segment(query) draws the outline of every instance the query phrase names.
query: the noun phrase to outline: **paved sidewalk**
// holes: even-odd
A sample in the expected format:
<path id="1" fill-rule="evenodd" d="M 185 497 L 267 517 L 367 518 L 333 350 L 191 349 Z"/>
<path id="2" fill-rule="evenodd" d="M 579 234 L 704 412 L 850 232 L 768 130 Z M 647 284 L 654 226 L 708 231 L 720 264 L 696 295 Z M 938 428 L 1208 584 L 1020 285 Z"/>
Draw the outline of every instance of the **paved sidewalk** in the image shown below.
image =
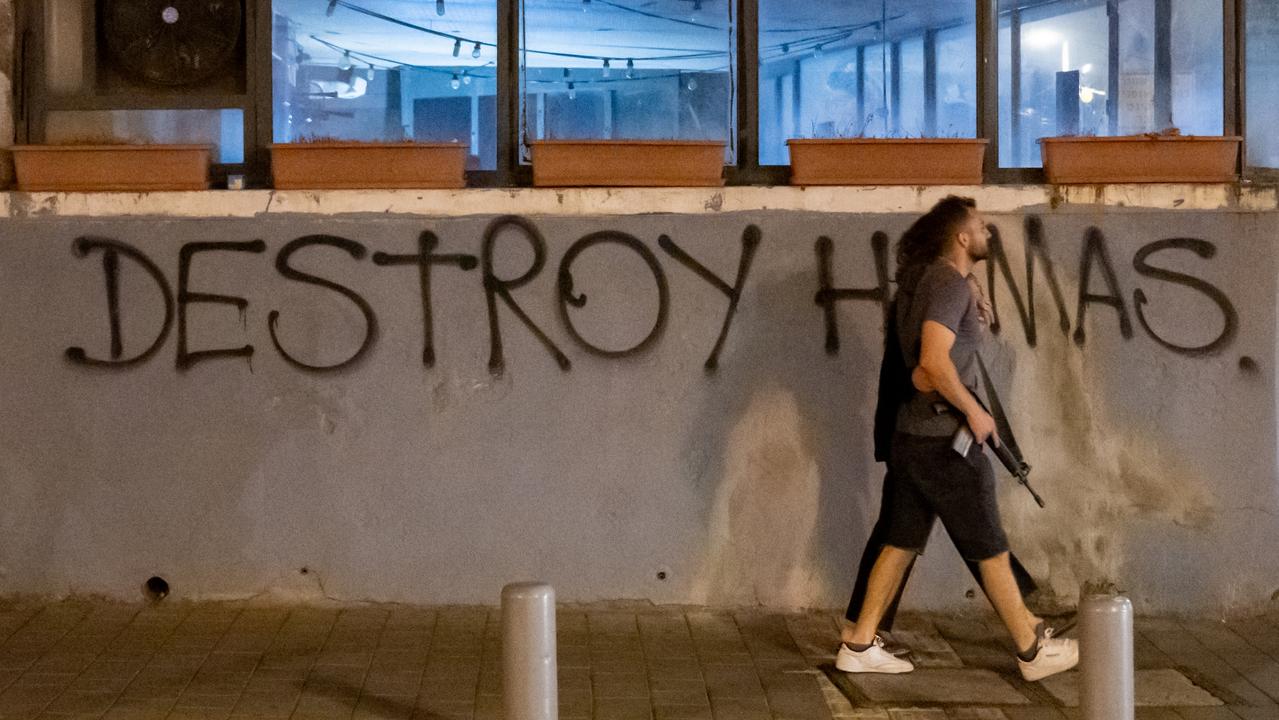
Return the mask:
<path id="1" fill-rule="evenodd" d="M 499 614 L 495 608 L 372 606 L 350 608 L 264 607 L 234 603 L 131 605 L 78 601 L 41 605 L 0 603 L 0 717 L 4 719 L 219 720 L 234 718 L 317 720 L 501 720 Z M 847 676 L 832 669 L 838 613 L 795 613 L 615 605 L 559 608 L 560 717 L 565 720 L 1053 720 L 1078 717 L 1076 672 L 1038 683 L 1022 682 L 995 619 L 902 616 L 897 636 L 914 648 L 918 670 L 904 676 Z M 1228 623 L 1148 618 L 1139 620 L 1136 646 L 1138 718 L 1146 720 L 1279 720 L 1279 613 Z"/>

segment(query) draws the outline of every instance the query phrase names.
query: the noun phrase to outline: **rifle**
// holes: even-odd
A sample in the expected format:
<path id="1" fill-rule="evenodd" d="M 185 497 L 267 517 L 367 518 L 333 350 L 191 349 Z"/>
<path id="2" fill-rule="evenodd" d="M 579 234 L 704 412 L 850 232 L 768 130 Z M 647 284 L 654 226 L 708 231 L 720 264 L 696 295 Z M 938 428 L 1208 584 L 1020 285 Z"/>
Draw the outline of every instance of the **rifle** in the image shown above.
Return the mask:
<path id="1" fill-rule="evenodd" d="M 1039 507 L 1046 507 L 1043 499 L 1030 485 L 1028 479 L 1031 467 L 1022 457 L 1006 415 L 995 391 L 984 362 L 979 354 L 977 358 L 982 382 L 987 391 L 989 406 L 976 396 L 976 400 L 994 419 L 1000 441 L 997 445 L 992 444 L 992 449 L 1001 463 L 1031 495 Z M 967 451 L 974 439 L 967 425 L 962 422 L 956 433 L 953 448 L 962 455 L 966 455 Z M 937 403 L 933 406 L 938 413 L 957 411 L 948 403 Z"/>
<path id="2" fill-rule="evenodd" d="M 1016 477 L 1018 481 L 1030 494 L 1039 507 L 1043 508 L 1045 504 L 1043 500 L 1028 482 L 1028 477 L 1031 467 L 1028 463 L 1014 456 L 1006 443 L 1002 442 L 992 448 L 997 457 L 1008 471 Z"/>

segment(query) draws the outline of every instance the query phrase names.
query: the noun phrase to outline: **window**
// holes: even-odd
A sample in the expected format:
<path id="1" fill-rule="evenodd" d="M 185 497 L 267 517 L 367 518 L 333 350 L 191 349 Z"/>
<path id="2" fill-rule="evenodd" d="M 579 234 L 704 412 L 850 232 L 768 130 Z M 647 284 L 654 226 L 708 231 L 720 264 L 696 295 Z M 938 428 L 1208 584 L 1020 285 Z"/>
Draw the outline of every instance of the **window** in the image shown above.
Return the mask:
<path id="1" fill-rule="evenodd" d="M 663 139 L 722 140 L 727 143 L 726 162 L 735 162 L 735 29 L 732 12 L 733 0 L 657 0 L 641 3 L 622 0 L 524 0 L 520 52 L 520 139 L 522 147 L 531 139 Z"/>
<path id="2" fill-rule="evenodd" d="M 52 111 L 47 114 L 44 130 L 46 143 L 116 142 L 139 143 L 205 144 L 212 145 L 212 162 L 224 164 L 240 164 L 245 162 L 243 110 L 238 109 L 212 110 L 139 110 Z"/>
<path id="3" fill-rule="evenodd" d="M 999 0 L 1000 165 L 1006 167 L 1038 167 L 1041 162 L 1036 140 L 1040 137 L 1062 135 L 1090 135 L 1109 136 L 1155 132 L 1175 127 L 1186 135 L 1223 134 L 1223 71 L 1222 4 L 1220 0 L 1090 0 L 1086 2 L 1054 2 L 1028 5 L 1022 0 Z"/>
<path id="4" fill-rule="evenodd" d="M 975 3 L 890 3 L 885 0 L 862 0 L 838 5 L 838 14 L 826 4 L 760 0 L 759 43 L 760 151 L 761 165 L 788 163 L 786 140 L 793 137 L 973 137 L 976 130 L 976 44 Z"/>
<path id="5" fill-rule="evenodd" d="M 729 182 L 784 182 L 790 137 L 990 137 L 999 147 L 988 162 L 1006 169 L 991 179 L 1033 181 L 1040 178 L 1038 138 L 1063 134 L 1122 135 L 1176 128 L 1183 134 L 1236 134 L 1234 87 L 1247 83 L 1245 166 L 1279 170 L 1279 2 L 1257 0 L 717 0 L 182 0 L 32 0 L 19 3 L 17 135 L 21 142 L 170 142 L 214 145 L 214 181 L 231 172 L 247 173 L 253 185 L 270 182 L 268 144 L 321 139 L 463 143 L 469 150 L 470 183 L 528 183 L 528 143 L 540 139 L 677 139 L 725 141 Z M 1234 56 L 1234 33 L 1223 24 L 1246 21 L 1246 59 Z"/>
<path id="6" fill-rule="evenodd" d="M 165 5 L 154 12 L 138 13 L 138 2 L 90 3 L 79 0 L 46 0 L 31 4 L 23 20 L 28 30 L 22 53 L 26 104 L 19 116 L 28 142 L 92 144 L 115 143 L 196 143 L 213 145 L 216 176 L 246 162 L 246 149 L 254 144 L 250 119 L 253 111 L 245 51 L 252 37 L 242 5 L 232 2 L 208 2 L 202 5 Z"/>
<path id="7" fill-rule="evenodd" d="M 1246 29 L 1247 107 L 1246 166 L 1273 169 L 1279 168 L 1279 2 L 1247 2 Z"/>
<path id="8" fill-rule="evenodd" d="M 400 0 L 274 0 L 272 4 L 272 134 L 274 142 L 283 143 L 316 138 L 369 141 L 460 142 L 470 147 L 468 169 L 496 169 L 496 50 L 497 0 L 442 0 L 435 2 Z"/>

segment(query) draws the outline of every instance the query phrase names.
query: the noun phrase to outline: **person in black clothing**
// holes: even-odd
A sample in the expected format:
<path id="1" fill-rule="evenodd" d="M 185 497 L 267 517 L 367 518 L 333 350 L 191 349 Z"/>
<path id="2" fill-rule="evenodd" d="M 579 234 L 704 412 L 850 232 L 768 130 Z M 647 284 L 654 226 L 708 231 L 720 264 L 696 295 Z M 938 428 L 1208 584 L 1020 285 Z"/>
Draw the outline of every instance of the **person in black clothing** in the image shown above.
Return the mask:
<path id="1" fill-rule="evenodd" d="M 904 369 L 909 370 L 910 390 L 898 407 L 888 450 L 889 478 L 885 485 L 886 521 L 882 547 L 870 572 L 856 623 L 843 629 L 835 667 L 846 672 L 897 673 L 913 671 L 913 664 L 886 651 L 877 630 L 905 575 L 923 549 L 938 517 L 963 558 L 977 565 L 984 589 L 1015 642 L 1022 677 L 1034 681 L 1073 667 L 1078 661 L 1078 641 L 1056 638 L 1027 608 L 1011 566 L 1008 542 L 999 516 L 993 468 L 982 450 L 983 443 L 999 444 L 995 421 L 976 398 L 978 352 L 989 333 L 991 311 L 971 270 L 987 256 L 990 231 L 971 199 L 948 196 L 912 225 L 897 244 L 896 333 Z M 966 433 L 971 443 L 958 447 L 953 440 Z"/>
<path id="2" fill-rule="evenodd" d="M 874 460 L 887 463 L 899 408 L 916 392 L 910 381 L 910 372 L 902 355 L 897 329 L 897 304 L 895 299 L 890 305 L 885 330 L 885 344 L 880 369 L 874 425 Z M 893 504 L 894 479 L 890 468 L 885 474 L 881 494 L 880 512 L 862 555 L 853 589 L 845 615 L 850 624 L 855 624 L 862 608 L 871 571 L 886 540 L 890 520 L 889 511 Z M 893 654 L 904 654 L 909 649 L 891 640 L 891 633 L 899 604 L 914 562 L 906 568 L 899 588 L 884 613 L 878 627 L 880 636 L 885 640 L 885 647 Z M 1023 598 L 1037 591 L 1037 584 L 1016 556 L 1010 553 L 1010 564 Z M 967 567 L 980 587 L 984 588 L 977 562 L 965 560 Z"/>

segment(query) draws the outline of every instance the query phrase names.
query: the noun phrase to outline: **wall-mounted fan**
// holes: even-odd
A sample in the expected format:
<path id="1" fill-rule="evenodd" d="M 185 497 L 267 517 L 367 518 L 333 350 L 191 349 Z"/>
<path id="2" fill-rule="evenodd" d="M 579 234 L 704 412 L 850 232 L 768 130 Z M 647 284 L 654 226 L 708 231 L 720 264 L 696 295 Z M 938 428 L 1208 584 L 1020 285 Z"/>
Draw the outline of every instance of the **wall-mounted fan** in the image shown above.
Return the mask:
<path id="1" fill-rule="evenodd" d="M 209 78 L 227 67 L 234 59 L 240 36 L 242 17 L 241 0 L 102 0 L 102 39 L 111 58 L 126 73 L 152 83 L 171 86 L 195 83 Z"/>

